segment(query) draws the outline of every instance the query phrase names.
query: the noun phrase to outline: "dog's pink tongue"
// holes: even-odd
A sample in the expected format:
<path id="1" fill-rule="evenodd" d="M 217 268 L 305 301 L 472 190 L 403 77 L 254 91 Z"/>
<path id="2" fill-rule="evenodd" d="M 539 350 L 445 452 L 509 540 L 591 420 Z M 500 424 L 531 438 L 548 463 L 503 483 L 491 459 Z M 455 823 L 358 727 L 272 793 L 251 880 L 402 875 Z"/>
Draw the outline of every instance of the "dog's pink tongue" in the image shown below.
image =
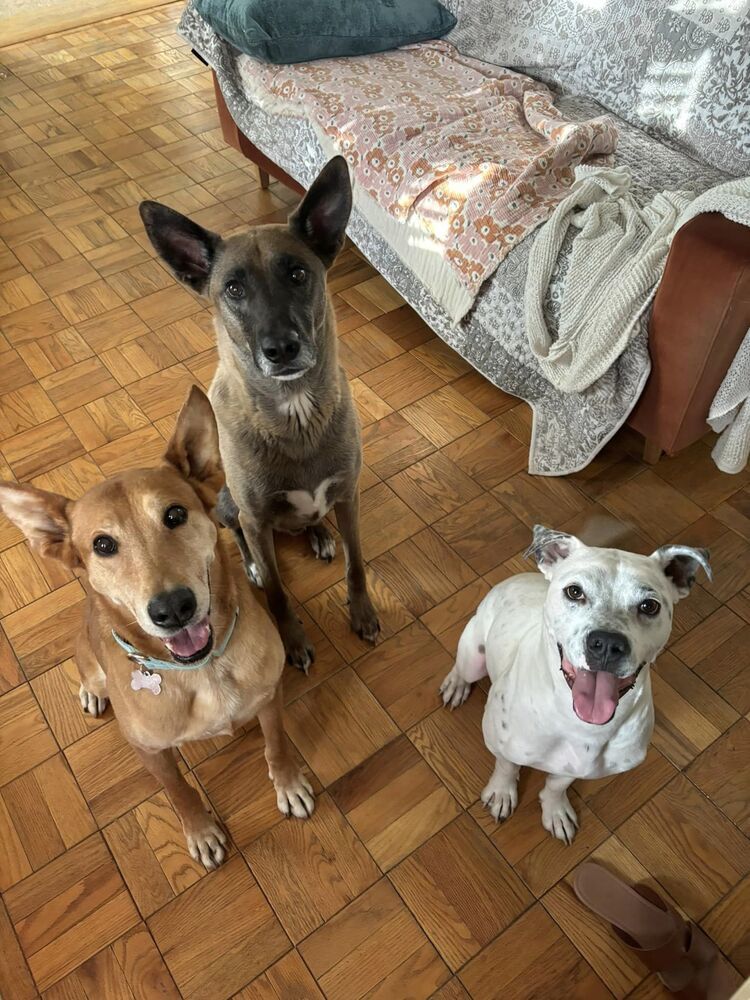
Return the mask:
<path id="1" fill-rule="evenodd" d="M 166 646 L 173 654 L 183 658 L 188 658 L 204 648 L 208 642 L 210 631 L 210 625 L 207 617 L 200 622 L 183 629 L 179 632 L 164 641 Z"/>
<path id="2" fill-rule="evenodd" d="M 588 723 L 599 725 L 607 723 L 615 713 L 619 699 L 618 679 L 612 674 L 602 671 L 592 671 L 577 669 L 572 688 L 574 710 L 579 718 Z"/>

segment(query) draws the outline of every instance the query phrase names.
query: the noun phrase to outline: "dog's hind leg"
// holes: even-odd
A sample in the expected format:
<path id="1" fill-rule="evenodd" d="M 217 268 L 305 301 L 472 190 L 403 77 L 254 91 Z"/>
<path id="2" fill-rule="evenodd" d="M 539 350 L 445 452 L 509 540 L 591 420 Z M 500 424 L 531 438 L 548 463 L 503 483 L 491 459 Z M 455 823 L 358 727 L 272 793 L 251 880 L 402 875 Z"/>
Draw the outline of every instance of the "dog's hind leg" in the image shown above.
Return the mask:
<path id="1" fill-rule="evenodd" d="M 441 684 L 440 691 L 444 704 L 452 709 L 459 707 L 469 696 L 472 684 L 487 675 L 484 633 L 480 625 L 479 614 L 475 614 L 465 628 L 459 641 L 455 665 Z"/>
<path id="2" fill-rule="evenodd" d="M 75 659 L 81 681 L 79 689 L 79 699 L 84 712 L 96 718 L 102 715 L 107 708 L 108 702 L 106 676 L 91 647 L 88 637 L 85 632 L 80 634 L 77 642 Z"/>

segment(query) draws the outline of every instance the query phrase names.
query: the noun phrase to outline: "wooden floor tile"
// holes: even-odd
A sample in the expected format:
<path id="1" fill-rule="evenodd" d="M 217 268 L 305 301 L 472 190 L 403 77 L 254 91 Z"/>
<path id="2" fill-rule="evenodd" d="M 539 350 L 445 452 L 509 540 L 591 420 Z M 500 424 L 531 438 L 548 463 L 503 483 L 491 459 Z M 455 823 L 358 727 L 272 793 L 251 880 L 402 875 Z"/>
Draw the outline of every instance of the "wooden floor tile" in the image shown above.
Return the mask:
<path id="1" fill-rule="evenodd" d="M 365 461 L 382 479 L 392 476 L 424 458 L 435 450 L 435 446 L 418 432 L 401 414 L 394 412 L 375 421 L 364 427 L 363 434 L 363 449 Z"/>
<path id="2" fill-rule="evenodd" d="M 64 750 L 69 764 L 98 824 L 103 826 L 152 795 L 159 787 L 155 779 L 141 766 L 134 751 L 124 739 L 116 725 L 106 725 L 96 729 Z M 102 766 L 102 760 L 107 762 L 106 768 Z"/>
<path id="3" fill-rule="evenodd" d="M 354 664 L 355 670 L 394 721 L 405 730 L 433 711 L 439 704 L 438 688 L 453 662 L 450 656 L 421 623 L 415 622 L 394 637 L 387 640 Z"/>
<path id="4" fill-rule="evenodd" d="M 495 421 L 491 421 L 460 437 L 445 447 L 444 452 L 450 459 L 481 486 L 488 489 L 526 468 L 528 457 L 528 449 L 521 441 Z"/>
<path id="5" fill-rule="evenodd" d="M 435 452 L 388 479 L 388 484 L 426 523 L 431 523 L 452 512 L 481 494 L 481 488 L 442 452 Z"/>
<path id="6" fill-rule="evenodd" d="M 386 880 L 382 880 L 304 941 L 300 947 L 300 952 L 322 988 L 327 1000 L 355 1000 L 367 996 L 386 998 L 407 995 L 417 1000 L 426 1000 L 450 975 L 446 967 L 392 887 Z"/>
<path id="7" fill-rule="evenodd" d="M 30 972 L 4 904 L 0 898 L 0 950 L 3 956 L 3 960 L 0 964 L 0 992 L 5 996 L 16 998 L 20 1000 L 34 1000 L 38 995 Z"/>
<path id="8" fill-rule="evenodd" d="M 618 487 L 616 491 L 605 494 L 598 501 L 615 515 L 627 523 L 631 523 L 640 531 L 656 543 L 666 535 L 675 534 L 700 518 L 703 512 L 695 503 L 666 483 L 651 471 L 646 471 Z"/>
<path id="9" fill-rule="evenodd" d="M 734 825 L 683 776 L 678 776 L 619 828 L 618 836 L 637 858 L 649 869 L 693 919 L 701 919 L 750 869 L 750 846 Z"/>
<path id="10" fill-rule="evenodd" d="M 7 616 L 3 621 L 3 628 L 27 677 L 32 678 L 56 663 L 73 655 L 77 636 L 83 613 L 84 595 L 82 587 L 76 579 L 60 588 L 39 598 L 31 604 Z"/>
<path id="11" fill-rule="evenodd" d="M 450 968 L 456 971 L 514 921 L 533 901 L 531 895 L 509 865 L 488 841 L 471 818 L 464 814 L 437 833 L 390 873 L 391 880 Z M 445 877 L 447 870 L 453 870 L 450 879 Z"/>
<path id="12" fill-rule="evenodd" d="M 481 733 L 481 723 L 485 699 L 482 690 L 477 690 L 459 711 L 452 712 L 442 706 L 408 731 L 409 738 L 448 788 L 465 808 L 478 798 L 479 793 L 490 778 L 494 761 L 485 745 Z"/>
<path id="13" fill-rule="evenodd" d="M 406 737 L 401 736 L 329 787 L 330 795 L 381 869 L 386 872 L 413 851 L 427 838 L 453 819 L 461 811 L 458 804 Z"/>
<path id="14" fill-rule="evenodd" d="M 201 880 L 158 911 L 148 922 L 149 929 L 183 997 L 201 998 L 210 995 L 218 1000 L 230 997 L 288 950 L 289 941 L 241 857 L 237 856 L 209 876 Z M 214 919 L 219 912 L 222 919 Z"/>
<path id="15" fill-rule="evenodd" d="M 750 877 L 746 877 L 731 890 L 701 922 L 703 928 L 719 946 L 743 976 L 750 976 L 750 929 L 746 917 L 750 903 Z"/>
<path id="16" fill-rule="evenodd" d="M 298 943 L 376 881 L 381 873 L 369 854 L 329 796 L 325 794 L 317 799 L 315 811 L 310 819 L 291 821 L 277 825 L 243 850 L 255 876 L 293 942 Z"/>
<path id="17" fill-rule="evenodd" d="M 705 750 L 693 763 L 687 772 L 692 782 L 697 785 L 746 836 L 750 836 L 750 797 L 747 793 L 750 782 L 750 722 L 746 719 L 739 719 L 724 735 Z"/>
<path id="18" fill-rule="evenodd" d="M 86 997 L 98 995 L 102 989 L 107 996 L 128 998 L 140 996 L 147 997 L 158 996 L 170 1000 L 180 996 L 147 930 L 141 925 L 137 925 L 111 945 L 90 958 L 44 993 L 44 1000 L 65 1000 L 69 997 Z"/>
<path id="19" fill-rule="evenodd" d="M 288 733 L 312 770 L 325 786 L 339 778 L 399 734 L 398 728 L 362 682 L 350 668 L 339 672 L 288 707 L 286 714 Z"/>
<path id="20" fill-rule="evenodd" d="M 4 890 L 30 873 L 37 870 L 95 831 L 95 824 L 82 796 L 62 756 L 57 754 L 0 788 L 1 810 L 4 817 L 6 852 L 0 862 L 0 884 Z"/>
<path id="21" fill-rule="evenodd" d="M 38 988 L 43 991 L 116 939 L 137 923 L 137 913 L 118 871 L 100 836 L 96 834 L 65 853 L 5 892 L 5 901 L 19 941 Z"/>
<path id="22" fill-rule="evenodd" d="M 29 686 L 23 683 L 0 697 L 0 780 L 4 783 L 12 780 L 55 754 L 57 746 Z"/>
<path id="23" fill-rule="evenodd" d="M 286 1000 L 324 1000 L 324 996 L 320 991 L 307 967 L 296 950 L 291 950 L 235 996 L 235 1000 L 271 1000 L 275 998 Z"/>
<path id="24" fill-rule="evenodd" d="M 528 527 L 511 514 L 492 495 L 484 494 L 435 523 L 435 530 L 478 574 L 486 573 L 528 545 L 531 534 Z"/>
<path id="25" fill-rule="evenodd" d="M 445 386 L 401 408 L 402 415 L 426 438 L 437 447 L 443 447 L 486 422 L 487 418 L 485 414 L 466 399 L 453 386 Z"/>
<path id="26" fill-rule="evenodd" d="M 362 376 L 362 381 L 395 409 L 399 409 L 412 403 L 444 385 L 444 381 L 414 356 L 407 353 L 374 368 Z"/>
<path id="27" fill-rule="evenodd" d="M 538 903 L 518 919 L 513 925 L 490 944 L 460 972 L 459 977 L 474 1000 L 494 1000 L 498 996 L 523 1000 L 529 998 L 555 995 L 562 983 L 566 983 L 566 996 L 583 1000 L 597 1000 L 611 995 L 595 973 Z"/>

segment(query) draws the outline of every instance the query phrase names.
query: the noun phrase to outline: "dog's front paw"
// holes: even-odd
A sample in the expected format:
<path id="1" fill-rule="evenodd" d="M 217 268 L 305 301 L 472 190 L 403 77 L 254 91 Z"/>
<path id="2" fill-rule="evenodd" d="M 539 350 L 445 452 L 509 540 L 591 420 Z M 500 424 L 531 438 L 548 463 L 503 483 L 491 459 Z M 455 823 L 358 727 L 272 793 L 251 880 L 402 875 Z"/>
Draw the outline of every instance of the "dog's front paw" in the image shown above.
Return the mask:
<path id="1" fill-rule="evenodd" d="M 195 828 L 185 829 L 186 840 L 189 852 L 193 859 L 203 864 L 206 869 L 211 871 L 217 868 L 226 859 L 226 852 L 227 837 L 219 824 L 210 814 L 206 813 L 204 821 L 198 824 Z"/>
<path id="2" fill-rule="evenodd" d="M 329 563 L 333 560 L 336 552 L 336 542 L 334 538 L 323 524 L 310 526 L 307 530 L 308 539 L 312 550 L 316 558 Z"/>
<path id="3" fill-rule="evenodd" d="M 300 670 L 307 674 L 315 659 L 314 648 L 307 638 L 302 625 L 297 618 L 292 618 L 279 627 L 286 654 L 286 663 Z"/>
<path id="4" fill-rule="evenodd" d="M 351 600 L 350 609 L 350 617 L 352 630 L 363 640 L 372 644 L 376 642 L 381 630 L 378 616 L 368 596 L 364 595 Z"/>
<path id="5" fill-rule="evenodd" d="M 518 798 L 516 782 L 501 785 L 491 780 L 481 793 L 481 800 L 485 807 L 492 816 L 496 822 L 503 821 L 509 818 L 513 813 L 516 807 Z"/>
<path id="6" fill-rule="evenodd" d="M 246 575 L 251 583 L 252 584 L 259 589 L 264 589 L 264 583 L 258 567 L 255 562 L 245 562 L 244 566 Z"/>
<path id="7" fill-rule="evenodd" d="M 566 794 L 564 792 L 561 796 L 553 799 L 541 798 L 542 806 L 542 823 L 545 829 L 553 836 L 567 845 L 571 844 L 577 832 L 578 826 L 577 816 Z"/>
<path id="8" fill-rule="evenodd" d="M 105 696 L 98 696 L 92 692 L 87 690 L 82 684 L 79 688 L 79 698 L 83 711 L 95 718 L 100 717 L 106 710 L 108 703 L 108 698 Z"/>
<path id="9" fill-rule="evenodd" d="M 306 777 L 301 772 L 297 772 L 286 778 L 274 779 L 274 785 L 276 792 L 278 809 L 284 816 L 288 817 L 292 815 L 298 818 L 305 819 L 311 816 L 315 807 L 313 789 Z"/>
<path id="10" fill-rule="evenodd" d="M 455 667 L 450 671 L 441 684 L 440 691 L 444 705 L 452 710 L 463 704 L 469 696 L 471 692 L 472 685 L 463 679 Z"/>

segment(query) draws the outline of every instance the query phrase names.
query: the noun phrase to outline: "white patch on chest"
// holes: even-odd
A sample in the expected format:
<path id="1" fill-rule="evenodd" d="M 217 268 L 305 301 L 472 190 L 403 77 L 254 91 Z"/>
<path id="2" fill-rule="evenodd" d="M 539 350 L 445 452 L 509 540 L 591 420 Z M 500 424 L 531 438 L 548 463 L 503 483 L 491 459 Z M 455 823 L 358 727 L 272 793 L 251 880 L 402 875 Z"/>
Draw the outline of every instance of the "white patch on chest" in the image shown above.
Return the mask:
<path id="1" fill-rule="evenodd" d="M 299 518 L 313 522 L 319 520 L 328 512 L 329 506 L 327 500 L 328 489 L 337 481 L 335 477 L 330 477 L 323 480 L 312 493 L 306 490 L 291 490 L 285 492 L 285 498 L 294 508 Z"/>
<path id="2" fill-rule="evenodd" d="M 280 404 L 279 408 L 282 414 L 304 426 L 309 422 L 314 412 L 314 405 L 312 397 L 306 389 L 289 396 Z"/>

